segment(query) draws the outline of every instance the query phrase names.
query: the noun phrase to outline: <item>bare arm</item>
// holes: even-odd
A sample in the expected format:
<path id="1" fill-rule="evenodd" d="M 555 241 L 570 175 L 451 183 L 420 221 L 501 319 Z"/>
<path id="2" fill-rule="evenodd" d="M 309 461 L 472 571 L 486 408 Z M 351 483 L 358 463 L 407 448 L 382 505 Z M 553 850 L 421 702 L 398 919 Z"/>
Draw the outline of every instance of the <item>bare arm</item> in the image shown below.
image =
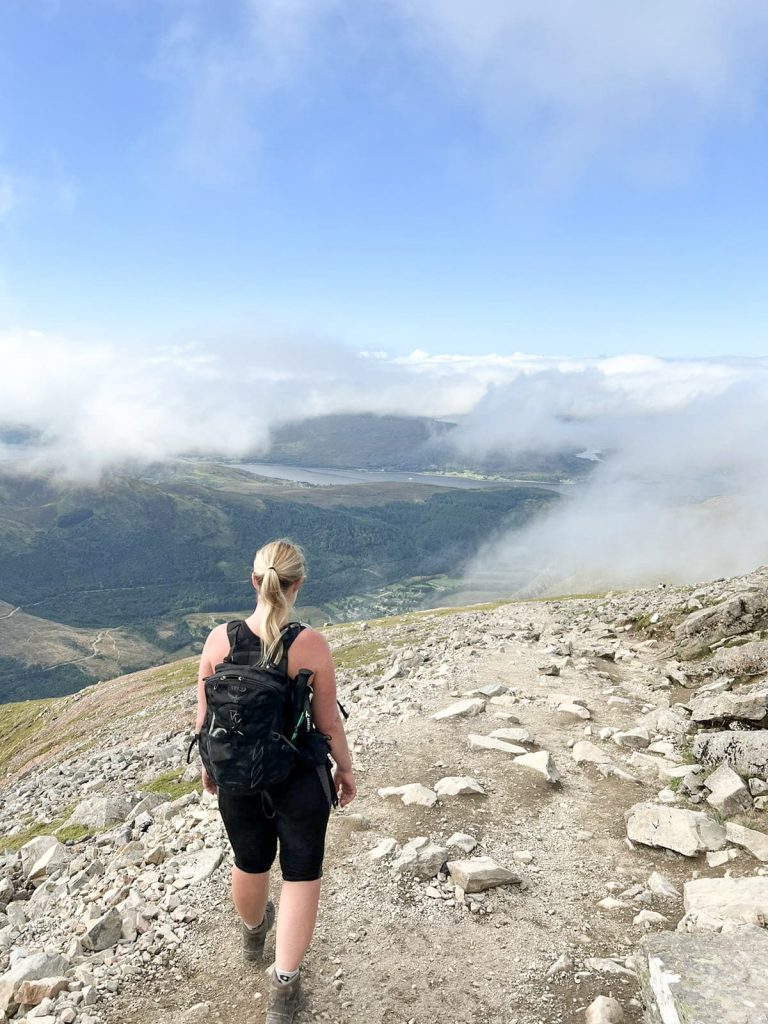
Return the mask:
<path id="1" fill-rule="evenodd" d="M 198 673 L 197 688 L 197 708 L 195 728 L 196 734 L 200 731 L 206 715 L 207 705 L 203 680 L 214 672 L 215 665 L 221 660 L 220 654 L 222 639 L 226 637 L 226 624 L 224 624 L 222 638 L 222 626 L 218 626 L 213 629 L 206 640 L 201 655 Z M 201 766 L 202 782 L 205 789 L 211 793 L 216 793 L 216 786 L 209 778 L 204 766 Z"/>
<path id="2" fill-rule="evenodd" d="M 352 772 L 352 762 L 343 723 L 338 709 L 335 672 L 331 652 L 326 638 L 316 632 L 312 637 L 312 648 L 310 664 L 314 666 L 312 712 L 316 727 L 330 738 L 331 755 L 340 773 Z"/>

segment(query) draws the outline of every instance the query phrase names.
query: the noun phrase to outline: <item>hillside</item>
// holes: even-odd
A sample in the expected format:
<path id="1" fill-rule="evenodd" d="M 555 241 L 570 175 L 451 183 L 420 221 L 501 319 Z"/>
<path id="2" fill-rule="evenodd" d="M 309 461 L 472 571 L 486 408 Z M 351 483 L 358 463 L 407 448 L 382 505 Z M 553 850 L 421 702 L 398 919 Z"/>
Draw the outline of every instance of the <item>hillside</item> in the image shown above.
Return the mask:
<path id="1" fill-rule="evenodd" d="M 305 967 L 308 1008 L 301 1018 L 358 1024 L 597 1024 L 681 1021 L 709 1024 L 761 1024 L 768 967 L 768 804 L 768 566 L 745 577 L 700 585 L 428 611 L 328 627 L 358 773 L 359 801 L 332 817 L 320 921 Z M 192 1024 L 201 1021 L 253 1024 L 263 1019 L 264 975 L 239 961 L 239 933 L 228 890 L 231 856 L 214 798 L 200 793 L 198 759 L 187 767 L 184 757 L 193 722 L 195 663 L 192 659 L 96 685 L 59 699 L 5 705 L 0 711 L 0 757 L 7 773 L 0 789 L 0 829 L 7 851 L 0 860 L 0 1005 L 22 1021 L 34 1002 L 44 1024 Z M 20 982 L 26 971 L 60 976 L 61 982 Z M 480 856 L 495 861 L 493 885 Z"/>
<path id="2" fill-rule="evenodd" d="M 590 471 L 592 465 L 572 452 L 548 453 L 532 451 L 513 453 L 509 451 L 464 455 L 454 442 L 460 423 L 417 416 L 379 415 L 369 414 L 336 414 L 314 417 L 276 427 L 272 433 L 268 450 L 251 453 L 252 461 L 352 469 L 486 473 L 533 480 L 557 481 L 562 478 L 580 478 Z"/>
<path id="3" fill-rule="evenodd" d="M 110 474 L 93 487 L 71 484 L 50 478 L 0 473 L 0 595 L 5 611 L 0 610 L 0 700 L 21 696 L 46 696 L 71 692 L 89 682 L 192 652 L 207 631 L 210 612 L 222 617 L 253 605 L 249 563 L 254 550 L 268 539 L 287 534 L 306 548 L 310 572 L 302 593 L 304 617 L 317 622 L 406 609 L 435 601 L 435 593 L 451 593 L 463 565 L 492 530 L 519 527 L 559 499 L 556 493 L 533 487 L 497 486 L 468 490 L 407 483 L 383 483 L 342 486 L 309 486 L 264 479 L 239 469 L 205 464 L 176 463 L 127 475 Z"/>

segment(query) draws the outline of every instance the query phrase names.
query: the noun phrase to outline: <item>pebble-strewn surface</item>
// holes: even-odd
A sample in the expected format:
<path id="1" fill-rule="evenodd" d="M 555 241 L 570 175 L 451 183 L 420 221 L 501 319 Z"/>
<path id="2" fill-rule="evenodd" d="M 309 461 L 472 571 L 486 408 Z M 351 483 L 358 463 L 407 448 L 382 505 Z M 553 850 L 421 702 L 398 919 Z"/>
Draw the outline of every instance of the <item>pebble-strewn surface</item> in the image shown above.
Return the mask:
<path id="1" fill-rule="evenodd" d="M 331 821 L 319 927 L 304 968 L 306 1004 L 298 1019 L 373 1024 L 541 1024 L 690 1021 L 682 1007 L 695 1006 L 699 1024 L 768 1024 L 768 678 L 768 566 L 746 576 L 689 588 L 659 588 L 587 598 L 509 603 L 490 608 L 420 613 L 344 629 L 343 644 L 364 643 L 372 658 L 338 674 L 358 771 L 359 801 Z M 11 839 L 36 822 L 40 832 L 17 851 L 0 854 L 0 1019 L 45 1024 L 219 1024 L 253 1024 L 263 1019 L 265 982 L 262 969 L 240 962 L 240 930 L 229 893 L 231 855 L 214 798 L 194 790 L 178 797 L 144 788 L 175 769 L 182 781 L 198 779 L 200 762 L 184 763 L 194 712 L 194 689 L 159 699 L 164 717 L 177 710 L 178 729 L 155 732 L 152 707 L 137 714 L 133 731 L 111 726 L 107 709 L 92 748 L 35 768 L 0 789 L 0 834 Z"/>

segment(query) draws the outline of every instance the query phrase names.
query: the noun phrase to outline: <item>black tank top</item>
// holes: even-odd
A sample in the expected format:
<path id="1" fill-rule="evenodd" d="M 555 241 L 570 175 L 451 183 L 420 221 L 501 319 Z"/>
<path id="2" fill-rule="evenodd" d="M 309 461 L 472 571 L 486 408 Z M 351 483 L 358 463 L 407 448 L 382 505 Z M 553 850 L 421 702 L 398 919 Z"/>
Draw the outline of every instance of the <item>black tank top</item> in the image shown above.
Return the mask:
<path id="1" fill-rule="evenodd" d="M 233 620 L 227 624 L 227 632 L 230 643 L 230 652 L 224 660 L 239 665 L 253 665 L 261 654 L 262 644 L 261 638 L 253 632 L 244 620 Z M 305 627 L 303 623 L 296 621 L 292 621 L 283 625 L 282 655 L 278 667 L 282 673 L 287 673 L 288 650 L 295 639 Z"/>

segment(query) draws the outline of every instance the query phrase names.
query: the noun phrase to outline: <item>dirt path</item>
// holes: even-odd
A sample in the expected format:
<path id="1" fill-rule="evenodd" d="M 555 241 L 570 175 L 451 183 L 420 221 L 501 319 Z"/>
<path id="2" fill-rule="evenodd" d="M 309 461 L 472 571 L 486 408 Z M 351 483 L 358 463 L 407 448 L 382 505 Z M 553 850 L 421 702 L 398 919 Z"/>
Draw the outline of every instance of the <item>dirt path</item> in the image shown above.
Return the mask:
<path id="1" fill-rule="evenodd" d="M 498 648 L 455 654 L 460 678 L 413 680 L 415 702 L 410 714 L 397 707 L 380 719 L 369 747 L 357 757 L 360 797 L 349 811 L 335 813 L 331 824 L 319 925 L 303 971 L 306 1005 L 298 1021 L 324 1020 L 346 1024 L 583 1024 L 585 1007 L 597 994 L 614 995 L 623 1003 L 627 1024 L 640 1021 L 634 977 L 592 970 L 547 980 L 547 968 L 564 953 L 580 968 L 585 957 L 612 957 L 621 966 L 641 933 L 631 922 L 637 908 L 603 911 L 595 905 L 610 892 L 644 881 L 655 867 L 674 877 L 685 868 L 657 851 L 633 852 L 626 846 L 623 812 L 632 803 L 649 797 L 660 787 L 601 777 L 591 766 L 576 767 L 567 744 L 584 737 L 584 722 L 556 710 L 544 697 L 553 690 L 578 694 L 593 711 L 592 729 L 634 725 L 646 701 L 657 702 L 631 665 L 627 669 L 596 660 L 589 670 L 566 669 L 558 679 L 540 675 L 538 666 L 544 658 L 540 644 L 511 638 Z M 263 968 L 241 964 L 239 924 L 229 897 L 229 854 L 213 878 L 213 895 L 176 958 L 176 966 L 153 981 L 139 980 L 124 987 L 104 1014 L 104 1024 L 172 1024 L 194 1019 L 226 1024 L 259 1024 L 263 1021 L 266 986 Z M 384 836 L 403 842 L 420 834 L 440 843 L 457 829 L 475 836 L 482 852 L 522 872 L 525 887 L 500 887 L 478 902 L 476 911 L 425 895 L 425 885 L 393 877 L 386 863 L 372 864 L 366 854 Z M 452 694 L 490 683 L 503 683 L 519 696 L 513 712 L 541 746 L 552 753 L 563 780 L 557 787 L 512 763 L 507 753 L 469 749 L 466 737 L 471 732 L 488 733 L 509 723 L 486 714 L 437 723 L 428 715 L 451 702 Z M 432 808 L 410 807 L 378 797 L 378 786 L 419 782 L 428 785 L 448 775 L 470 775 L 483 785 L 486 796 L 446 798 Z M 492 618 L 497 627 L 531 622 L 544 630 L 553 623 L 549 606 L 530 604 L 501 608 Z M 202 1001 L 211 1004 L 207 1015 L 185 1018 L 185 1010 Z M 515 864 L 514 851 L 529 851 L 534 858 L 529 866 Z M 628 703 L 608 704 L 606 691 L 626 698 Z M 275 947 L 270 936 L 265 968 Z M 676 906 L 653 906 L 674 915 Z"/>

